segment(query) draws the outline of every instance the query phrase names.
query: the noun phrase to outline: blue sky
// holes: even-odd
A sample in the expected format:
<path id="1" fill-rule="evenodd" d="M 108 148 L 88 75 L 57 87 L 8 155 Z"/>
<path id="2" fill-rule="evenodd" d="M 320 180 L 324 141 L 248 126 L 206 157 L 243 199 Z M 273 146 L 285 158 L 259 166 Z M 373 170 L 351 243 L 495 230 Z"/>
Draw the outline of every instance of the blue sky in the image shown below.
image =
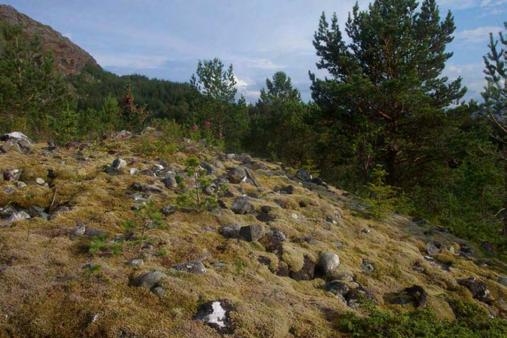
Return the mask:
<path id="1" fill-rule="evenodd" d="M 174 81 L 188 81 L 194 71 L 198 60 L 218 57 L 227 63 L 232 63 L 238 80 L 238 89 L 250 101 L 255 101 L 268 76 L 279 70 L 286 71 L 306 99 L 310 98 L 308 70 L 315 70 L 316 56 L 311 42 L 321 11 L 336 12 L 342 24 L 356 0 L 156 0 L 0 0 L 0 3 L 9 4 L 35 19 L 51 26 L 65 35 L 93 55 L 98 62 L 106 69 L 119 74 L 137 73 Z M 478 97 L 483 85 L 482 56 L 487 52 L 488 32 L 500 31 L 507 18 L 507 0 L 437 0 L 442 10 L 453 12 L 457 28 L 454 41 L 450 47 L 455 56 L 448 62 L 446 73 L 453 78 L 461 75 L 469 90 L 468 97 Z M 365 9 L 369 1 L 361 0 L 358 4 Z"/>

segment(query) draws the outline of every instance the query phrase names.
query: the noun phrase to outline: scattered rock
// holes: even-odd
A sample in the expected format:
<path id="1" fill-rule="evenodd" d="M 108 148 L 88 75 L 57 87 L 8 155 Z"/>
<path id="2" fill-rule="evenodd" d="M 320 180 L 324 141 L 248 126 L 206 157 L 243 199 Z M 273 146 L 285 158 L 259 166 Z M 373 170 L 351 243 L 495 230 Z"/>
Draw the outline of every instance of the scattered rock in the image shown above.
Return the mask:
<path id="1" fill-rule="evenodd" d="M 120 140 L 124 140 L 128 139 L 132 137 L 132 133 L 131 132 L 126 130 L 122 130 L 115 134 L 114 138 Z"/>
<path id="2" fill-rule="evenodd" d="M 199 274 L 203 274 L 207 271 L 204 265 L 201 261 L 192 261 L 188 262 L 179 264 L 173 266 L 174 269 L 178 271 L 184 271 L 190 273 Z"/>
<path id="3" fill-rule="evenodd" d="M 246 181 L 247 177 L 247 174 L 244 168 L 240 167 L 235 167 L 228 170 L 227 175 L 228 178 L 231 183 L 236 184 Z"/>
<path id="4" fill-rule="evenodd" d="M 497 280 L 498 282 L 498 283 L 502 284 L 502 285 L 507 287 L 507 276 L 505 275 L 501 275 L 503 276 L 499 276 Z"/>
<path id="5" fill-rule="evenodd" d="M 435 256 L 439 254 L 441 250 L 442 245 L 439 242 L 431 241 L 427 243 L 425 248 L 428 255 L 433 256 Z"/>
<path id="6" fill-rule="evenodd" d="M 120 173 L 123 169 L 127 167 L 127 162 L 124 160 L 120 158 L 116 158 L 112 163 L 107 169 L 106 171 L 110 174 L 115 174 Z"/>
<path id="7" fill-rule="evenodd" d="M 3 179 L 6 181 L 17 181 L 19 180 L 22 173 L 22 170 L 18 169 L 8 169 L 3 172 Z"/>
<path id="8" fill-rule="evenodd" d="M 279 192 L 283 194 L 293 194 L 294 192 L 294 186 L 292 185 L 287 185 L 289 186 L 285 186 L 278 189 L 278 193 Z"/>
<path id="9" fill-rule="evenodd" d="M 357 283 L 351 281 L 347 282 L 343 280 L 333 280 L 326 283 L 325 288 L 328 291 L 340 297 L 348 306 L 352 308 L 356 308 L 365 300 L 373 300 L 372 294 Z"/>
<path id="10" fill-rule="evenodd" d="M 39 177 L 37 177 L 35 181 L 38 185 L 43 185 L 45 184 L 45 180 Z"/>
<path id="11" fill-rule="evenodd" d="M 265 247 L 267 251 L 279 254 L 283 253 L 282 252 L 282 245 L 287 239 L 286 235 L 280 230 L 275 228 L 272 228 L 271 230 L 267 232 L 265 236 L 262 238 L 261 242 Z"/>
<path id="12" fill-rule="evenodd" d="M 469 289 L 473 296 L 475 298 L 481 301 L 490 304 L 492 300 L 490 293 L 485 283 L 481 281 L 474 277 L 468 277 L 470 278 L 459 279 L 457 283 Z"/>
<path id="13" fill-rule="evenodd" d="M 146 185 L 142 184 L 135 182 L 137 183 L 133 183 L 130 187 L 131 190 L 140 192 L 149 193 L 162 193 L 162 190 L 158 187 L 154 185 Z"/>
<path id="14" fill-rule="evenodd" d="M 391 293 L 384 295 L 384 300 L 392 304 L 397 304 L 402 305 L 411 304 L 415 307 L 420 307 L 425 305 L 427 300 L 427 295 L 426 291 L 422 287 L 417 285 L 413 285 L 402 290 L 398 292 Z"/>
<path id="15" fill-rule="evenodd" d="M 162 298 L 164 297 L 166 293 L 164 288 L 160 286 L 156 286 L 151 289 L 151 292 L 160 298 Z"/>
<path id="16" fill-rule="evenodd" d="M 129 265 L 133 267 L 137 267 L 136 268 L 143 266 L 141 265 L 144 265 L 144 261 L 145 260 L 137 258 L 139 259 L 133 259 L 129 261 Z"/>
<path id="17" fill-rule="evenodd" d="M 212 301 L 202 304 L 198 307 L 197 312 L 194 317 L 195 320 L 201 321 L 212 327 L 222 334 L 230 334 L 234 332 L 234 327 L 232 321 L 230 317 L 230 313 L 233 309 L 232 303 L 228 300 L 223 299 L 219 300 Z"/>
<path id="18" fill-rule="evenodd" d="M 139 171 L 137 168 L 130 168 L 129 173 L 132 177 L 133 176 L 136 175 Z"/>
<path id="19" fill-rule="evenodd" d="M 27 184 L 21 181 L 17 181 L 16 183 L 16 187 L 19 189 L 23 189 L 23 188 L 27 187 Z"/>
<path id="20" fill-rule="evenodd" d="M 176 175 L 173 173 L 169 172 L 162 180 L 162 181 L 166 188 L 170 189 L 174 189 L 178 187 L 178 184 L 176 179 Z"/>
<path id="21" fill-rule="evenodd" d="M 255 211 L 255 208 L 248 197 L 244 196 L 236 197 L 231 208 L 232 211 L 237 214 L 246 214 L 251 213 Z"/>
<path id="22" fill-rule="evenodd" d="M 211 175 L 215 172 L 215 168 L 210 164 L 204 161 L 200 163 L 201 168 L 202 168 L 206 171 L 207 175 Z"/>
<path id="23" fill-rule="evenodd" d="M 230 225 L 225 225 L 221 227 L 219 231 L 221 235 L 227 238 L 239 238 L 239 234 L 240 232 L 241 226 L 237 224 L 228 224 Z"/>
<path id="24" fill-rule="evenodd" d="M 312 175 L 306 170 L 302 168 L 298 170 L 296 174 L 296 177 L 302 181 L 307 182 L 307 181 L 311 181 L 312 177 Z"/>
<path id="25" fill-rule="evenodd" d="M 298 271 L 290 271 L 289 275 L 292 279 L 297 280 L 311 280 L 314 278 L 315 270 L 315 263 L 312 259 L 312 258 L 305 254 L 304 259 L 304 263 L 302 268 Z"/>
<path id="26" fill-rule="evenodd" d="M 324 252 L 320 254 L 318 263 L 315 270 L 315 276 L 320 277 L 328 277 L 338 268 L 340 264 L 340 260 L 338 255 L 334 253 L 330 252 Z"/>
<path id="27" fill-rule="evenodd" d="M 242 226 L 239 231 L 239 235 L 243 240 L 248 241 L 258 241 L 263 235 L 264 230 L 261 224 L 253 224 L 252 225 Z"/>
<path id="28" fill-rule="evenodd" d="M 363 272 L 369 274 L 374 272 L 375 270 L 374 264 L 368 260 L 367 259 L 363 259 L 362 261 L 361 268 Z"/>
<path id="29" fill-rule="evenodd" d="M 168 216 L 174 214 L 176 211 L 176 207 L 171 205 L 166 205 L 168 206 L 164 206 L 161 210 L 161 212 L 164 216 Z"/>
<path id="30" fill-rule="evenodd" d="M 33 147 L 32 142 L 27 136 L 20 132 L 11 132 L 0 136 L 0 140 L 5 142 L 0 148 L 1 151 L 5 153 L 11 150 L 14 150 L 23 153 L 30 153 Z"/>
<path id="31" fill-rule="evenodd" d="M 272 208 L 269 206 L 265 206 L 267 205 L 263 206 L 262 206 L 259 213 L 258 213 L 256 217 L 259 221 L 267 223 L 274 221 L 276 218 L 276 216 L 272 214 L 271 213 Z"/>
<path id="32" fill-rule="evenodd" d="M 149 290 L 158 295 L 160 295 L 162 290 L 157 288 L 162 288 L 161 284 L 162 280 L 168 276 L 166 274 L 160 271 L 153 271 L 147 272 L 135 278 L 131 279 L 130 284 L 136 287 L 143 287 Z"/>

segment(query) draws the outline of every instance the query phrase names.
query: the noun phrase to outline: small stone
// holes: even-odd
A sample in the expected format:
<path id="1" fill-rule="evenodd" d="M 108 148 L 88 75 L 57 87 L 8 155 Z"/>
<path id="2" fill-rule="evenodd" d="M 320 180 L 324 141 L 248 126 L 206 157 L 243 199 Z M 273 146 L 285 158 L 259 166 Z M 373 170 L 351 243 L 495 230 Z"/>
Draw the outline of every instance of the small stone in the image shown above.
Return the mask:
<path id="1" fill-rule="evenodd" d="M 248 197 L 242 196 L 235 199 L 231 208 L 234 213 L 239 214 L 246 214 L 251 213 L 255 211 L 255 208 Z"/>
<path id="2" fill-rule="evenodd" d="M 247 241 L 258 241 L 263 235 L 264 230 L 262 226 L 263 225 L 255 224 L 251 224 L 253 225 L 249 225 L 241 227 L 239 232 L 239 236 L 243 239 Z"/>
<path id="3" fill-rule="evenodd" d="M 147 272 L 131 280 L 131 285 L 138 287 L 143 287 L 147 289 L 151 290 L 155 287 L 160 286 L 160 282 L 168 276 L 164 273 L 156 270 L 154 271 Z"/>
<path id="4" fill-rule="evenodd" d="M 348 285 L 344 282 L 340 280 L 332 280 L 334 281 L 327 282 L 325 286 L 326 291 L 328 291 L 336 295 L 344 296 L 348 293 L 350 289 Z"/>
<path id="5" fill-rule="evenodd" d="M 246 181 L 247 177 L 246 171 L 242 168 L 240 167 L 236 167 L 228 170 L 227 176 L 230 182 L 234 184 L 237 184 Z"/>
<path id="6" fill-rule="evenodd" d="M 156 286 L 152 288 L 151 291 L 153 293 L 160 298 L 163 298 L 165 296 L 165 292 L 166 293 L 164 288 L 160 286 Z"/>
<path id="7" fill-rule="evenodd" d="M 27 220 L 25 219 L 30 219 L 31 217 L 27 212 L 23 211 L 20 211 L 13 213 L 8 220 L 7 223 L 10 224 L 20 221 Z"/>
<path id="8" fill-rule="evenodd" d="M 133 259 L 129 261 L 129 265 L 133 267 L 140 267 L 144 264 L 144 260 L 142 259 Z"/>
<path id="9" fill-rule="evenodd" d="M 200 165 L 202 169 L 203 168 L 206 171 L 207 175 L 212 175 L 215 171 L 214 167 L 210 164 L 206 162 L 202 161 Z"/>
<path id="10" fill-rule="evenodd" d="M 417 285 L 412 286 L 404 289 L 399 292 L 389 293 L 384 295 L 384 299 L 388 302 L 392 304 L 397 304 L 401 305 L 412 304 L 415 308 L 420 307 L 425 305 L 427 300 L 427 293 L 422 287 Z"/>
<path id="11" fill-rule="evenodd" d="M 173 173 L 168 173 L 162 180 L 163 183 L 167 189 L 174 189 L 178 187 L 178 185 L 175 174 Z"/>
<path id="12" fill-rule="evenodd" d="M 321 277 L 326 277 L 330 275 L 338 268 L 340 264 L 340 260 L 338 255 L 334 253 L 330 252 L 324 252 L 320 254 L 318 263 L 315 271 L 315 275 Z"/>
<path id="13" fill-rule="evenodd" d="M 201 261 L 191 261 L 189 262 L 183 263 L 173 266 L 174 269 L 178 271 L 184 271 L 190 273 L 199 274 L 203 274 L 207 272 L 207 271 L 204 265 Z"/>
<path id="14" fill-rule="evenodd" d="M 312 175 L 306 170 L 302 168 L 298 170 L 296 174 L 296 177 L 302 181 L 311 181 L 312 177 Z"/>
<path id="15" fill-rule="evenodd" d="M 129 173 L 132 177 L 133 176 L 136 175 L 139 171 L 137 168 L 130 168 Z"/>
<path id="16" fill-rule="evenodd" d="M 428 255 L 433 256 L 438 255 L 440 252 L 441 248 L 441 244 L 437 242 L 431 241 L 427 243 L 425 248 Z"/>
<path id="17" fill-rule="evenodd" d="M 221 235 L 227 238 L 238 238 L 241 226 L 237 224 L 232 224 L 228 225 L 225 225 L 221 227 L 219 232 L 220 232 Z"/>
<path id="18" fill-rule="evenodd" d="M 368 260 L 367 259 L 363 259 L 362 261 L 361 268 L 363 272 L 369 274 L 374 272 L 375 270 L 374 264 Z"/>
<path id="19" fill-rule="evenodd" d="M 471 277 L 458 280 L 458 284 L 462 285 L 468 288 L 472 294 L 474 298 L 486 303 L 491 303 L 492 299 L 489 291 L 485 283 L 481 281 L 474 277 Z"/>
<path id="20" fill-rule="evenodd" d="M 23 189 L 23 188 L 27 187 L 27 184 L 21 181 L 17 181 L 16 183 L 16 187 L 19 189 Z"/>
<path id="21" fill-rule="evenodd" d="M 167 205 L 169 206 L 164 206 L 161 210 L 161 211 L 164 216 L 168 216 L 174 214 L 176 211 L 176 207 L 171 205 Z"/>
<path id="22" fill-rule="evenodd" d="M 45 183 L 44 179 L 43 179 L 39 177 L 37 177 L 36 180 L 35 180 L 38 185 L 44 185 Z"/>
<path id="23" fill-rule="evenodd" d="M 290 185 L 286 186 L 285 186 L 279 189 L 279 192 L 283 194 L 293 194 L 294 192 L 294 186 Z"/>
<path id="24" fill-rule="evenodd" d="M 21 175 L 22 171 L 19 169 L 8 169 L 3 172 L 3 179 L 6 181 L 18 181 Z"/>

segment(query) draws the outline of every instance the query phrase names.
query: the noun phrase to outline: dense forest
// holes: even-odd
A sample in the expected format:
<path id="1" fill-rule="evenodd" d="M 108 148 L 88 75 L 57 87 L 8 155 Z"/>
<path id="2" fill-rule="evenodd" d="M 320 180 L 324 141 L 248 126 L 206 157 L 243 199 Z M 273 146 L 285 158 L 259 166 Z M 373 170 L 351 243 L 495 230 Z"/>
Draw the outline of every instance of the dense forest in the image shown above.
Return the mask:
<path id="1" fill-rule="evenodd" d="M 257 102 L 249 105 L 237 92 L 233 65 L 226 65 L 219 59 L 198 61 L 195 73 L 187 84 L 147 78 L 141 75 L 119 76 L 96 67 L 88 67 L 78 75 L 65 77 L 57 72 L 52 56 L 42 52 L 38 39 L 25 37 L 20 27 L 2 26 L 0 32 L 0 132 L 20 130 L 34 138 L 48 140 L 63 145 L 73 141 L 98 142 L 113 132 L 125 129 L 138 132 L 149 126 L 199 139 L 231 152 L 247 152 L 294 167 L 303 167 L 314 175 L 362 197 L 371 207 L 376 218 L 392 212 L 410 214 L 421 222 L 430 222 L 479 243 L 487 254 L 507 259 L 506 171 L 507 41 L 502 34 L 489 37 L 489 52 L 484 58 L 485 85 L 481 100 L 463 100 L 466 90 L 459 79 L 450 79 L 443 75 L 446 63 L 453 55 L 445 49 L 451 41 L 456 27 L 451 13 L 442 16 L 434 0 L 376 0 L 365 11 L 354 6 L 347 22 L 339 23 L 335 14 L 329 18 L 322 14 L 313 42 L 319 60 L 317 67 L 329 74 L 323 79 L 311 73 L 312 102 L 304 102 L 287 74 L 277 71 L 266 83 Z"/>

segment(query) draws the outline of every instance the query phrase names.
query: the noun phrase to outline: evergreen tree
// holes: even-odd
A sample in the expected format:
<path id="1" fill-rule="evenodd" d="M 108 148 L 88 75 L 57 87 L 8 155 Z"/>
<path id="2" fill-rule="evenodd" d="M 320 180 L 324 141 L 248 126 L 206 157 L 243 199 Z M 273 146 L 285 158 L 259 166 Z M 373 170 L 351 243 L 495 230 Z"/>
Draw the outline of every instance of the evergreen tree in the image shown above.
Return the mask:
<path id="1" fill-rule="evenodd" d="M 2 130 L 20 129 L 35 136 L 48 136 L 50 117 L 64 110 L 70 102 L 70 97 L 68 88 L 61 75 L 56 71 L 52 57 L 42 51 L 40 41 L 36 38 L 30 38 L 23 34 L 20 27 L 5 25 L 0 25 L 0 122 Z"/>
<path id="2" fill-rule="evenodd" d="M 243 136 L 248 125 L 248 118 L 247 111 L 244 106 L 246 104 L 240 100 L 239 106 L 235 102 L 235 97 L 237 93 L 235 76 L 233 72 L 233 66 L 231 65 L 226 69 L 222 61 L 217 58 L 210 60 L 199 61 L 197 67 L 196 74 L 193 75 L 190 81 L 192 86 L 203 95 L 201 103 L 198 108 L 199 112 L 198 116 L 199 124 L 207 123 L 220 143 L 225 143 L 228 150 L 238 150 Z"/>
<path id="3" fill-rule="evenodd" d="M 490 33 L 489 52 L 484 58 L 485 65 L 486 85 L 482 94 L 484 100 L 483 111 L 491 123 L 493 131 L 492 136 L 499 149 L 498 156 L 504 167 L 504 179 L 507 183 L 507 40 L 500 31 L 498 39 L 494 39 L 494 34 Z M 507 192 L 504 192 L 504 203 L 503 208 L 499 214 L 503 214 L 503 233 L 507 238 Z M 507 22 L 503 24 L 507 29 Z"/>
<path id="4" fill-rule="evenodd" d="M 237 92 L 236 85 L 236 80 L 233 71 L 232 63 L 226 70 L 222 61 L 215 57 L 214 59 L 210 60 L 199 61 L 197 67 L 196 74 L 192 75 L 190 82 L 193 87 L 206 96 L 218 101 L 229 103 L 233 103 Z"/>
<path id="5" fill-rule="evenodd" d="M 322 138 L 322 161 L 327 168 L 353 162 L 357 171 L 366 181 L 375 165 L 382 164 L 387 171 L 387 183 L 393 185 L 414 185 L 419 174 L 438 161 L 443 161 L 450 156 L 446 150 L 444 137 L 449 134 L 451 116 L 450 111 L 451 104 L 459 102 L 466 90 L 461 87 L 461 79 L 451 81 L 442 74 L 446 62 L 453 54 L 446 51 L 446 45 L 452 41 L 455 28 L 450 12 L 442 21 L 435 0 L 424 0 L 420 5 L 414 0 L 376 0 L 364 11 L 360 11 L 356 3 L 345 26 L 345 31 L 350 39 L 348 44 L 343 38 L 335 14 L 329 23 L 323 13 L 314 39 L 314 45 L 320 59 L 316 66 L 328 72 L 331 78 L 320 79 L 310 73 L 312 84 L 312 97 L 321 109 L 320 125 Z"/>
<path id="6" fill-rule="evenodd" d="M 256 154 L 285 162 L 292 165 L 301 165 L 308 161 L 311 153 L 312 138 L 311 129 L 306 120 L 309 112 L 309 107 L 302 102 L 299 91 L 292 86 L 291 79 L 283 72 L 276 72 L 271 79 L 266 79 L 266 88 L 261 89 L 260 99 L 251 113 L 251 125 L 249 147 Z"/>
<path id="7" fill-rule="evenodd" d="M 279 71 L 274 74 L 272 80 L 266 78 L 266 88 L 261 89 L 260 96 L 260 103 L 265 104 L 269 104 L 276 100 L 291 101 L 300 101 L 300 95 L 299 91 L 292 86 L 291 78 L 287 76 L 284 72 Z"/>

